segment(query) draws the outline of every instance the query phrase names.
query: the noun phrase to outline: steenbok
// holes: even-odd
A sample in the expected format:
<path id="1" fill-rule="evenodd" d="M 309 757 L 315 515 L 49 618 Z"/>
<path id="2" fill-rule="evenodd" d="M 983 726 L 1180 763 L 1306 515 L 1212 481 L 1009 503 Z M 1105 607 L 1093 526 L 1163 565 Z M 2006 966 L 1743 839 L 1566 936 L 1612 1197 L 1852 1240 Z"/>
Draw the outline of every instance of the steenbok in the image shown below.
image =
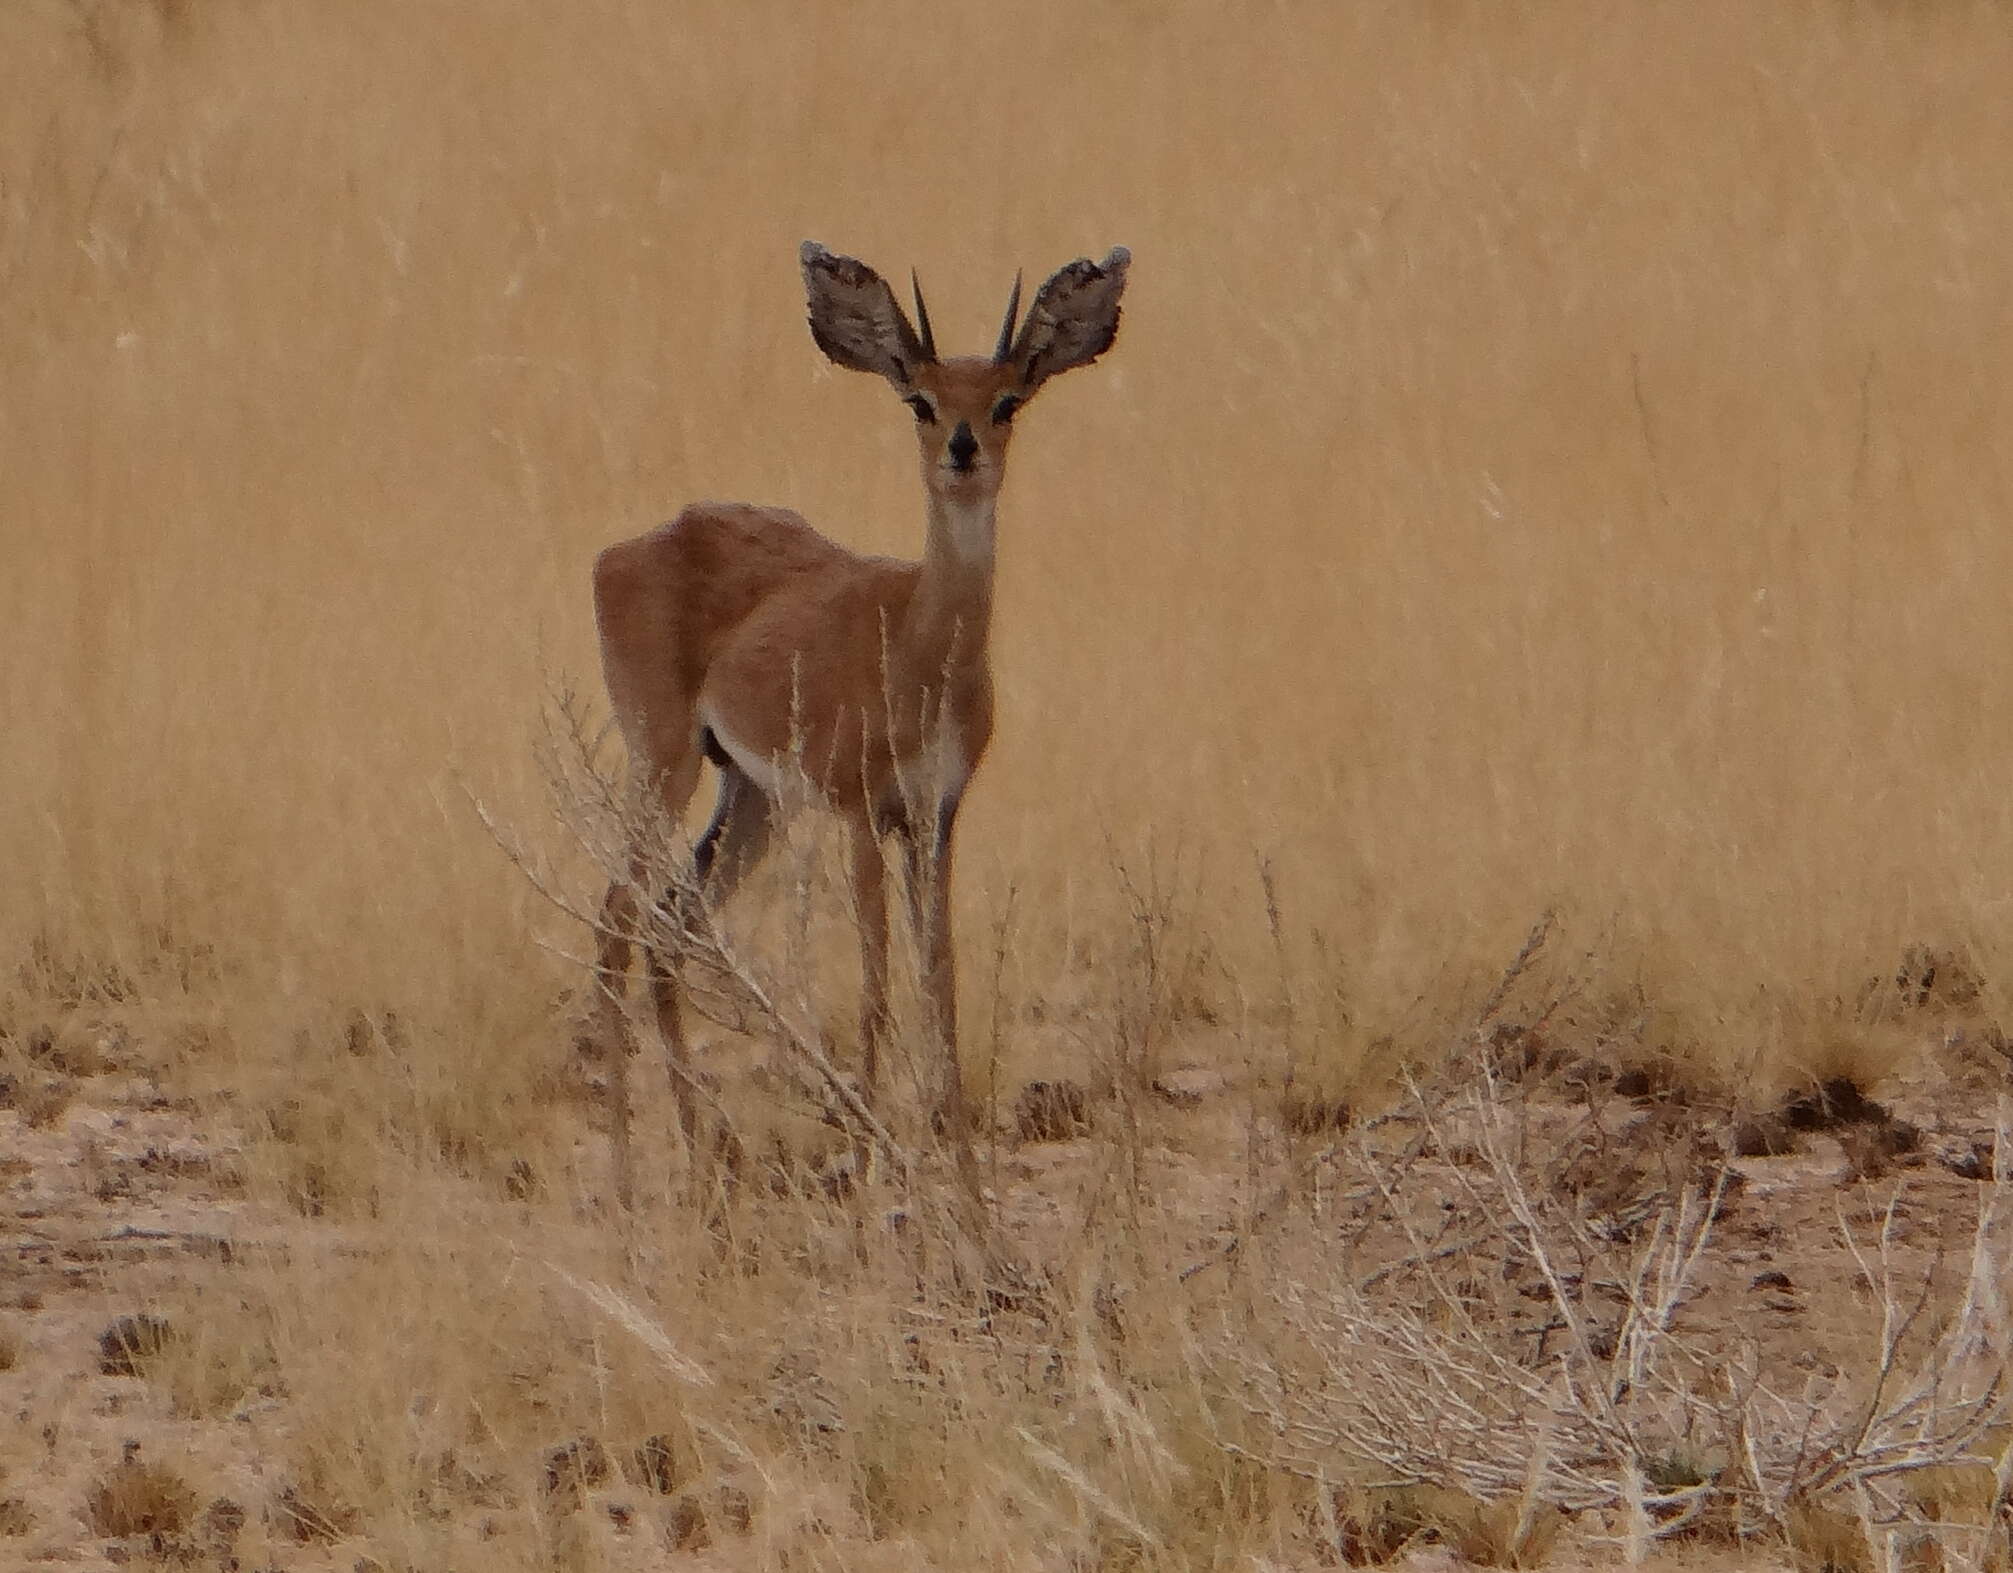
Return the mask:
<path id="1" fill-rule="evenodd" d="M 1130 256 L 1125 249 L 1063 266 L 1038 291 L 1021 322 L 1018 279 L 992 354 L 940 360 L 919 285 L 913 324 L 882 277 L 863 263 L 805 242 L 800 252 L 813 339 L 835 364 L 885 377 L 913 416 L 925 499 L 925 544 L 920 562 L 862 555 L 820 534 L 793 511 L 735 503 L 694 503 L 663 527 L 603 550 L 594 567 L 594 598 L 605 679 L 635 780 L 674 825 L 697 787 L 703 761 L 718 770 L 716 809 L 694 849 L 694 878 L 707 903 L 718 903 L 761 856 L 784 804 L 819 803 L 845 820 L 862 954 L 862 1093 L 872 1102 L 887 1025 L 888 933 L 882 842 L 900 843 L 931 1036 L 941 1060 L 936 1115 L 943 1129 L 962 1133 L 966 1116 L 957 1054 L 950 900 L 953 830 L 960 801 L 987 747 L 994 716 L 989 658 L 998 502 L 1015 416 L 1056 374 L 1091 363 L 1114 342 Z M 626 1041 L 620 1001 L 634 943 L 642 941 L 686 1136 L 696 1132 L 697 1108 L 672 961 L 641 933 L 638 890 L 646 864 L 636 848 L 630 879 L 613 882 L 605 899 L 597 958 L 620 1054 Z"/>

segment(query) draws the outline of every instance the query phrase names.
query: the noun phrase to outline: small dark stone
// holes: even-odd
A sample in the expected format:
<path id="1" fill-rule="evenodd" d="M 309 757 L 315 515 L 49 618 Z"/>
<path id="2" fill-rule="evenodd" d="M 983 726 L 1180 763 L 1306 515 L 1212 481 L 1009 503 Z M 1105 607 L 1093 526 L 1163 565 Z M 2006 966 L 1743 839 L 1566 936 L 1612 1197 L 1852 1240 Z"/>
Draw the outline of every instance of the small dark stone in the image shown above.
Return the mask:
<path id="1" fill-rule="evenodd" d="M 1781 1118 L 1795 1131 L 1826 1131 L 1845 1124 L 1886 1122 L 1892 1118 L 1886 1109 L 1866 1096 L 1863 1090 L 1847 1076 L 1828 1078 L 1814 1089 L 1785 1099 L 1779 1111 Z"/>
<path id="2" fill-rule="evenodd" d="M 527 1159 L 519 1157 L 513 1160 L 504 1178 L 504 1188 L 506 1196 L 513 1201 L 523 1201 L 531 1199 L 539 1193 L 541 1186 L 535 1171 Z"/>
<path id="3" fill-rule="evenodd" d="M 1048 1303 L 1047 1289 L 1040 1279 L 1024 1271 L 1008 1267 L 987 1282 L 983 1292 L 987 1310 L 997 1313 L 1040 1313 Z"/>
<path id="4" fill-rule="evenodd" d="M 406 1049 L 407 1041 L 403 1023 L 396 1011 L 388 1010 L 376 1014 L 356 1009 L 346 1024 L 344 1038 L 346 1051 L 354 1057 L 369 1057 L 381 1049 L 397 1053 Z"/>
<path id="5" fill-rule="evenodd" d="M 1289 1133 L 1301 1136 L 1315 1136 L 1327 1133 L 1339 1133 L 1348 1130 L 1353 1118 L 1352 1108 L 1346 1100 L 1288 1092 L 1282 1104 L 1282 1120 Z"/>
<path id="6" fill-rule="evenodd" d="M 1719 1200 L 1713 1211 L 1712 1218 L 1714 1222 L 1722 1222 L 1732 1216 L 1748 1184 L 1746 1177 L 1738 1171 L 1724 1170 L 1716 1181 L 1719 1192 Z"/>
<path id="7" fill-rule="evenodd" d="M 646 1486 L 660 1495 L 670 1495 L 677 1489 L 678 1481 L 675 1452 L 670 1437 L 659 1433 L 646 1438 L 632 1452 L 630 1462 L 632 1467 L 624 1472 L 637 1484 Z"/>
<path id="8" fill-rule="evenodd" d="M 688 1492 L 679 1497 L 671 1508 L 666 1528 L 667 1537 L 672 1547 L 678 1550 L 699 1550 L 710 1544 L 707 1516 L 703 1506 L 696 1495 Z"/>
<path id="9" fill-rule="evenodd" d="M 243 1507 L 229 1497 L 220 1497 L 213 1500 L 204 1511 L 202 1525 L 204 1536 L 215 1548 L 226 1551 L 234 1545 L 246 1522 L 247 1516 Z"/>
<path id="10" fill-rule="evenodd" d="M 1085 1088 L 1066 1079 L 1052 1082 L 1036 1080 L 1024 1086 L 1015 1103 L 1015 1127 L 1018 1138 L 1023 1144 L 1069 1140 L 1089 1134 L 1092 1124 L 1090 1101 Z"/>
<path id="11" fill-rule="evenodd" d="M 1922 1135 L 1920 1129 L 1908 1121 L 1891 1118 L 1881 1122 L 1857 1125 L 1840 1134 L 1850 1174 L 1859 1179 L 1878 1179 L 1898 1161 L 1911 1159 L 1921 1145 Z"/>
<path id="12" fill-rule="evenodd" d="M 1983 990 L 1983 980 L 1968 958 L 1953 949 L 1918 944 L 1907 948 L 1890 982 L 1895 1002 L 1904 1010 L 1941 1010 L 1963 1009 L 1973 1004 Z"/>
<path id="13" fill-rule="evenodd" d="M 692 1492 L 685 1492 L 670 1507 L 670 1518 L 664 1527 L 664 1534 L 675 1551 L 701 1551 L 713 1543 L 713 1535 L 707 1534 L 707 1509 Z"/>
<path id="14" fill-rule="evenodd" d="M 1668 1054 L 1659 1054 L 1621 1067 L 1614 1076 L 1611 1089 L 1616 1095 L 1636 1101 L 1685 1106 L 1694 1101 L 1694 1090 L 1685 1077 L 1685 1068 Z"/>
<path id="15" fill-rule="evenodd" d="M 585 1489 L 605 1483 L 612 1473 L 606 1451 L 596 1438 L 586 1437 L 569 1441 L 549 1450 L 544 1459 L 543 1490 L 561 1511 L 577 1509 L 582 1505 Z"/>
<path id="16" fill-rule="evenodd" d="M 1492 1068 L 1503 1079 L 1515 1081 L 1569 1069 L 1568 1058 L 1553 1042 L 1543 1027 L 1516 1022 L 1499 1022 L 1489 1029 L 1484 1042 Z"/>
<path id="17" fill-rule="evenodd" d="M 1788 1291 L 1794 1291 L 1795 1286 L 1787 1274 L 1777 1270 L 1768 1270 L 1756 1275 L 1751 1281 L 1751 1289 L 1776 1289 Z"/>
<path id="18" fill-rule="evenodd" d="M 1734 1157 L 1768 1157 L 1788 1155 L 1797 1149 L 1797 1140 L 1790 1127 L 1784 1120 L 1772 1115 L 1757 1115 L 1736 1120 L 1728 1131 L 1728 1147 Z"/>
<path id="19" fill-rule="evenodd" d="M 118 1317 L 102 1331 L 98 1340 L 100 1373 L 110 1375 L 144 1376 L 149 1363 L 161 1354 L 178 1335 L 165 1319 L 149 1314 L 141 1313 Z"/>
<path id="20" fill-rule="evenodd" d="M 735 1533 L 747 1533 L 752 1526 L 753 1504 L 748 1492 L 737 1486 L 728 1485 L 720 1487 L 716 1497 L 720 1520 L 724 1528 Z"/>
<path id="21" fill-rule="evenodd" d="M 1149 1091 L 1166 1103 L 1178 1108 L 1189 1109 L 1199 1107 L 1203 1100 L 1201 1091 L 1173 1077 L 1158 1077 L 1149 1082 Z"/>

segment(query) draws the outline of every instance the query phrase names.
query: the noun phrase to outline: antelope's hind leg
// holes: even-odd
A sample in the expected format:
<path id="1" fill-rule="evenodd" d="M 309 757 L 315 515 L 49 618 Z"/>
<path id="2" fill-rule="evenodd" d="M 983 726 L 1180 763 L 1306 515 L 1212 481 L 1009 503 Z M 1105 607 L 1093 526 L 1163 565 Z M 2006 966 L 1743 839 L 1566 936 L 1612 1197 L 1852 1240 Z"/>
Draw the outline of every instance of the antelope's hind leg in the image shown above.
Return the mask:
<path id="1" fill-rule="evenodd" d="M 637 809 L 663 815 L 662 825 L 676 825 L 697 784 L 702 758 L 690 691 L 675 653 L 683 647 L 676 563 L 666 556 L 676 549 L 672 535 L 662 531 L 609 547 L 595 560 L 593 594 L 604 678 L 613 713 L 625 742 Z M 604 900 L 596 949 L 603 1040 L 613 1057 L 610 1073 L 616 1191 L 625 1207 L 631 1196 L 630 1134 L 631 1114 L 627 1058 L 634 1041 L 625 1006 L 627 974 L 638 943 L 644 948 L 660 1032 L 673 1062 L 683 1064 L 686 1054 L 674 985 L 652 933 L 650 833 L 638 826 L 624 876 L 613 880 Z"/>
<path id="2" fill-rule="evenodd" d="M 708 732 L 703 738 L 704 753 L 719 767 L 719 786 L 712 818 L 694 845 L 691 886 L 686 890 L 670 892 L 664 904 L 692 933 L 703 933 L 711 923 L 711 909 L 726 899 L 761 858 L 769 843 L 774 808 L 749 776 L 718 748 Z M 688 1142 L 697 1142 L 700 1088 L 683 1029 L 675 960 L 653 945 L 648 956 L 654 1006 L 667 1055 L 667 1068 L 679 1109 L 680 1123 Z"/>
<path id="3" fill-rule="evenodd" d="M 712 818 L 694 846 L 694 874 L 708 906 L 717 906 L 727 900 L 764 856 L 770 842 L 775 807 L 750 776 L 721 749 L 708 730 L 701 739 L 706 757 L 719 769 L 719 786 Z"/>
<path id="4" fill-rule="evenodd" d="M 633 1203 L 633 1161 L 631 1156 L 632 1102 L 628 1061 L 635 1046 L 625 1004 L 638 915 L 632 881 L 612 881 L 603 900 L 596 942 L 596 993 L 585 1048 L 607 1058 L 611 1154 L 614 1191 L 618 1207 L 627 1213 Z"/>

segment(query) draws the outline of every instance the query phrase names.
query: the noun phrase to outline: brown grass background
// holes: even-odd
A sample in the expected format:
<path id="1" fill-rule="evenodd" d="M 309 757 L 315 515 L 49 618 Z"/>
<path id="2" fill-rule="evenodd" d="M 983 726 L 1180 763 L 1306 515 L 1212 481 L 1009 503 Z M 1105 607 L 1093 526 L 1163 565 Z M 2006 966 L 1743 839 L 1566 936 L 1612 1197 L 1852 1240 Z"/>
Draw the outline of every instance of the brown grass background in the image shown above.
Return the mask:
<path id="1" fill-rule="evenodd" d="M 2013 946 L 2013 631 L 2013 409 L 2013 14 L 1990 4 L 847 5 L 401 0 L 23 0 L 0 17 L 0 958 L 29 958 L 8 1009 L 116 968 L 127 1008 L 197 1086 L 271 1118 L 249 1150 L 255 1183 L 382 1222 L 380 1256 L 303 1256 L 259 1282 L 219 1347 L 277 1350 L 317 1469 L 352 1500 L 410 1500 L 423 1452 L 379 1448 L 429 1392 L 443 1435 L 473 1410 L 512 1459 L 590 1414 L 638 1428 L 669 1380 L 627 1343 L 553 1343 L 581 1304 L 497 1263 L 488 1242 L 613 1275 L 612 1251 L 557 1210 L 529 1224 L 451 1177 L 552 1136 L 537 1079 L 564 1056 L 583 935 L 546 912 L 475 821 L 469 790 L 564 862 L 529 748 L 555 682 L 598 694 L 586 584 L 593 552 L 703 496 L 785 503 L 862 548 L 912 552 L 921 534 L 905 414 L 877 384 L 831 371 L 804 331 L 794 247 L 807 236 L 925 281 L 946 346 L 989 344 L 1010 279 L 1124 242 L 1136 257 L 1116 352 L 1051 389 L 1025 420 L 1002 517 L 998 736 L 960 832 L 967 997 L 1000 965 L 1004 1054 L 1034 1068 L 1056 1049 L 1015 1012 L 1058 992 L 1089 1012 L 1119 996 L 1141 888 L 1175 893 L 1192 977 L 1235 1055 L 1240 1008 L 1276 994 L 1258 867 L 1276 872 L 1290 989 L 1339 1001 L 1314 1051 L 1336 1057 L 1456 1011 L 1549 907 L 1591 991 L 1647 997 L 1673 1016 L 1669 1039 L 1725 1066 L 1786 1077 L 1822 1055 L 1857 986 L 1917 943 L 1968 950 L 1994 1001 Z M 785 1340 L 814 1313 L 802 1288 L 688 1282 L 674 1252 L 645 1276 L 679 1339 Z M 871 1358 L 849 1374 L 889 1479 L 920 1467 L 938 1500 L 979 1500 L 994 1480 L 985 1450 L 912 1453 Z M 352 1011 L 397 1011 L 411 1042 L 396 1071 L 336 1048 Z M 382 1307 L 422 1301 L 465 1341 L 386 1340 Z M 831 1347 L 898 1358 L 867 1311 Z M 935 1528 L 946 1556 L 995 1520 Z"/>
<path id="2" fill-rule="evenodd" d="M 1449 961 L 1496 957 L 1548 903 L 1612 947 L 1617 968 L 1714 1001 L 1841 987 L 1914 941 L 2006 946 L 2007 567 L 2008 21 L 1992 7 L 1815 5 L 1513 9 L 1478 6 L 984 8 L 275 5 L 11 7 L 0 62 L 0 453 L 9 521 L 4 615 L 6 944 L 127 953 L 192 944 L 309 996 L 398 995 L 451 1016 L 524 967 L 530 905 L 467 814 L 456 781 L 531 813 L 525 739 L 548 672 L 596 688 L 584 583 L 593 550 L 707 495 L 787 503 L 863 547 L 911 551 L 920 528 L 900 412 L 868 381 L 830 374 L 803 331 L 792 247 L 805 234 L 927 279 L 947 341 L 984 343 L 1011 275 L 1124 241 L 1138 256 L 1120 352 L 1045 398 L 1017 458 L 1002 530 L 1001 733 L 966 826 L 967 927 L 1014 885 L 1027 955 L 1094 942 L 1110 915 L 1108 850 L 1148 840 L 1184 850 L 1229 956 L 1262 927 L 1253 857 L 1276 861 L 1289 914 L 1328 933 L 1364 1000 L 1415 993 Z"/>

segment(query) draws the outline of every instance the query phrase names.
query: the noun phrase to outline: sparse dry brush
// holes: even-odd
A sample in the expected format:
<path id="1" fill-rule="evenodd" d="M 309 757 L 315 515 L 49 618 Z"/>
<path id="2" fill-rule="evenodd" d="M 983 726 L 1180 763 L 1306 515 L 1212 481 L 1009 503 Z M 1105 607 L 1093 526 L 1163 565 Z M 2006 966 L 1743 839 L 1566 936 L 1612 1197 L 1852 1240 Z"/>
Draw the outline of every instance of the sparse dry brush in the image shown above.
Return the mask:
<path id="1" fill-rule="evenodd" d="M 1816 1503 L 1861 1526 L 1871 1557 L 1886 1536 L 1926 1537 L 1916 1475 L 1963 1466 L 2004 1478 L 2008 1438 L 2005 1193 L 1984 1188 L 1950 1304 L 1935 1271 L 1895 1260 L 1894 1213 L 1837 1220 L 1831 1246 L 1849 1257 L 1874 1322 L 1862 1348 L 1829 1350 L 1840 1361 L 1817 1379 L 1766 1362 L 1754 1345 L 1729 1338 L 1714 1229 L 1743 1212 L 1741 1175 L 1685 1134 L 1661 1152 L 1640 1116 L 1623 1150 L 1591 1102 L 1578 1110 L 1533 1101 L 1480 1064 L 1470 1079 L 1424 1088 L 1345 1147 L 1353 1180 L 1337 1222 L 1351 1249 L 1269 1277 L 1266 1317 L 1244 1317 L 1216 1353 L 1256 1429 L 1237 1449 L 1340 1493 L 1320 1522 L 1339 1547 L 1368 1547 L 1400 1525 L 1453 1538 L 1473 1559 L 1529 1566 L 1557 1538 L 1559 1511 L 1597 1511 L 1608 1542 L 1637 1562 L 1654 1539 L 1787 1534 Z M 1932 1524 L 1959 1556 L 2004 1555 L 2001 1509 Z M 1423 1160 L 1438 1178 L 1420 1194 Z"/>
<path id="2" fill-rule="evenodd" d="M 13 1253 L 0 1374 L 19 1434 L 0 1437 L 0 1560 L 119 1538 L 129 1559 L 439 1566 L 1295 1566 L 1384 1560 L 1428 1538 L 1507 1564 L 1713 1539 L 1830 1568 L 2006 1566 L 2004 1005 L 2009 950 L 2013 331 L 2013 18 L 1987 5 L 954 8 L 802 7 L 74 0 L 0 14 L 0 868 L 0 1247 Z M 960 828 L 967 1084 L 982 1091 L 979 1215 L 944 1202 L 943 1161 L 901 1080 L 873 1125 L 849 1104 L 852 932 L 812 822 L 772 874 L 678 948 L 713 1012 L 711 1157 L 684 1151 L 655 1053 L 611 1062 L 574 1046 L 593 991 L 581 905 L 625 813 L 591 705 L 545 739 L 545 686 L 592 672 L 586 569 L 595 549 L 706 495 L 786 504 L 865 549 L 913 550 L 915 481 L 885 409 L 820 388 L 791 258 L 805 235 L 923 268 L 946 339 L 989 324 L 1014 268 L 1124 240 L 1136 256 L 1122 355 L 1095 389 L 1057 389 L 1011 494 L 997 609 L 998 733 Z M 93 1340 L 122 1317 L 176 1336 L 105 1370 Z M 616 1206 L 611 1145 L 629 1129 L 636 1194 Z"/>

